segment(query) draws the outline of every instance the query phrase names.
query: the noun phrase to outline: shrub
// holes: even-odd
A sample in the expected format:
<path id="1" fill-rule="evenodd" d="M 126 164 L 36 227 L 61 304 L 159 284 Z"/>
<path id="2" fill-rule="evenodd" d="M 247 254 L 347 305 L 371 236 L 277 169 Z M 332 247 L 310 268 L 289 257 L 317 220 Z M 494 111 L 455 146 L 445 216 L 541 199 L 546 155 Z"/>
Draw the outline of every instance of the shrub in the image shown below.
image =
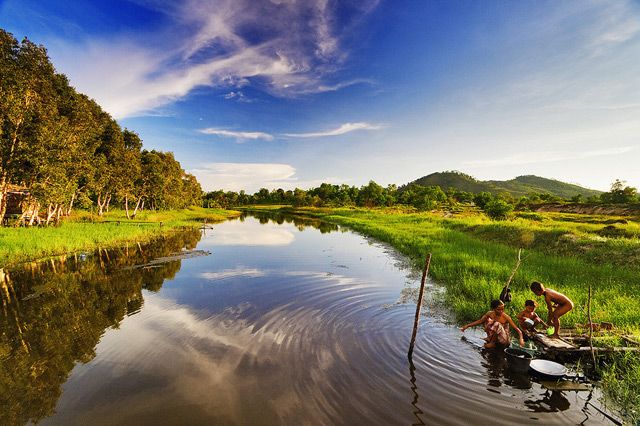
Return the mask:
<path id="1" fill-rule="evenodd" d="M 505 201 L 500 199 L 493 199 L 486 204 L 483 210 L 491 219 L 498 220 L 502 220 L 507 219 L 509 215 L 513 210 L 513 206 Z"/>

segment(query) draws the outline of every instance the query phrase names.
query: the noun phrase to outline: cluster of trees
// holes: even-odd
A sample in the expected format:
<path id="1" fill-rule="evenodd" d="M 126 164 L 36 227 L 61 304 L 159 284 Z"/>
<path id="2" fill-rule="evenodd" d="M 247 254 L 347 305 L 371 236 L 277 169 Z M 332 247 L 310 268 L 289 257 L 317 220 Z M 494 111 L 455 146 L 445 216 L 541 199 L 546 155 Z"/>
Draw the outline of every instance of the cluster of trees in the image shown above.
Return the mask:
<path id="1" fill-rule="evenodd" d="M 361 187 L 323 183 L 318 187 L 307 190 L 297 188 L 293 190 L 274 189 L 270 191 L 264 187 L 254 194 L 248 194 L 244 191 L 237 192 L 220 190 L 205 193 L 203 197 L 203 207 L 233 208 L 237 206 L 263 204 L 280 204 L 298 206 L 329 207 L 354 206 L 365 207 L 387 207 L 398 205 L 412 206 L 419 210 L 430 210 L 440 208 L 455 208 L 461 205 L 475 205 L 494 219 L 504 219 L 514 210 L 525 210 L 531 206 L 544 203 L 577 202 L 608 203 L 629 203 L 638 201 L 637 189 L 626 186 L 618 179 L 612 186 L 611 191 L 585 200 L 579 195 L 568 200 L 546 193 L 533 193 L 517 198 L 508 193 L 493 194 L 486 191 L 474 193 L 451 188 L 444 190 L 438 186 L 424 186 L 413 184 L 398 188 L 394 185 L 382 186 L 373 181 Z"/>
<path id="2" fill-rule="evenodd" d="M 254 194 L 247 194 L 243 191 L 238 192 L 218 190 L 206 193 L 203 197 L 203 206 L 209 207 L 229 208 L 242 205 L 265 204 L 283 204 L 297 206 L 330 207 L 350 206 L 369 207 L 390 207 L 398 204 L 412 206 L 420 210 L 429 210 L 445 206 L 454 207 L 461 203 L 472 203 L 475 194 L 469 192 L 461 191 L 451 188 L 445 192 L 438 186 L 431 186 L 411 185 L 399 188 L 395 185 L 382 186 L 371 180 L 367 185 L 361 187 L 323 183 L 319 187 L 306 190 L 297 188 L 293 190 L 274 189 L 270 191 L 264 187 Z"/>
<path id="3" fill-rule="evenodd" d="M 12 190 L 20 190 L 27 195 L 23 201 L 21 222 L 43 221 L 48 223 L 70 213 L 74 205 L 95 208 L 100 215 L 116 202 L 133 215 L 141 208 L 164 209 L 178 208 L 201 203 L 202 190 L 195 177 L 184 172 L 172 153 L 142 150 L 142 139 L 134 132 L 124 129 L 93 100 L 75 91 L 65 76 L 56 72 L 47 55 L 46 49 L 26 39 L 19 43 L 11 34 L 0 29 L 0 193 L 0 220 L 4 218 L 7 210 L 7 194 Z"/>

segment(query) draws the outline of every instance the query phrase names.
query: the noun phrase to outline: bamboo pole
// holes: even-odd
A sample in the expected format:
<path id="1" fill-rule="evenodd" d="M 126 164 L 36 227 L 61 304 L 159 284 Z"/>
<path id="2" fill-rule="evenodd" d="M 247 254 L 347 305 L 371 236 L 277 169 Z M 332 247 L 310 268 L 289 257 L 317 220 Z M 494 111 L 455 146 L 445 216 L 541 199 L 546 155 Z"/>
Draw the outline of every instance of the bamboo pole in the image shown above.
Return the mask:
<path id="1" fill-rule="evenodd" d="M 592 338 L 593 336 L 593 326 L 591 314 L 591 305 L 592 289 L 591 284 L 589 284 L 588 291 L 588 313 L 589 335 L 589 342 L 592 359 L 594 364 L 594 369 L 596 366 L 596 360 L 595 355 Z"/>
<path id="2" fill-rule="evenodd" d="M 418 328 L 420 314 L 424 291 L 424 287 L 430 264 L 431 258 L 431 253 L 429 253 L 426 258 L 425 265 L 422 276 L 420 289 L 418 298 L 417 302 L 416 311 L 413 329 L 411 341 L 409 349 L 408 354 L 409 359 L 411 360 L 413 351 Z"/>

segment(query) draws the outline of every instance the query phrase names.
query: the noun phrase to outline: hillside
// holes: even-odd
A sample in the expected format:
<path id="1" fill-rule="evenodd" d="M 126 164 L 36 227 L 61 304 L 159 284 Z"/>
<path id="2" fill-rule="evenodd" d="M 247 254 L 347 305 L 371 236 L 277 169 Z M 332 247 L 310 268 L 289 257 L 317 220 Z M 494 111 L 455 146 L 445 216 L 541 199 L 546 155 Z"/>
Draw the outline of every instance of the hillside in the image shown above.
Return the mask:
<path id="1" fill-rule="evenodd" d="M 521 196 L 532 192 L 541 193 L 547 193 L 564 198 L 569 198 L 576 195 L 581 194 L 585 197 L 601 194 L 601 191 L 584 188 L 580 186 L 559 181 L 531 175 L 519 176 L 511 180 L 503 181 L 492 180 L 488 181 L 480 181 L 471 176 L 458 172 L 436 172 L 423 177 L 409 183 L 408 185 L 439 186 L 445 190 L 451 187 L 464 191 L 475 193 L 486 191 L 495 194 L 503 192 L 508 192 L 515 196 Z"/>

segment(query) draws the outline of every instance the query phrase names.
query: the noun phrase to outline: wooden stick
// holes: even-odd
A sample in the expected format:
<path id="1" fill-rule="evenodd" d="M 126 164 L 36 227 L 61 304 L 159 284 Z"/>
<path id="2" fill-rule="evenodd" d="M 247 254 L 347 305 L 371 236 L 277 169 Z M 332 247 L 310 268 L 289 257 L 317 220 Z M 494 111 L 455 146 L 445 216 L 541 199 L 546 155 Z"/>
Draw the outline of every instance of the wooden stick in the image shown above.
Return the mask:
<path id="1" fill-rule="evenodd" d="M 518 251 L 517 261 L 512 271 L 512 272 L 505 285 L 506 288 L 509 288 L 510 284 L 516 273 L 519 268 L 522 261 L 521 254 L 522 250 L 521 247 Z"/>
<path id="2" fill-rule="evenodd" d="M 589 284 L 588 291 L 588 313 L 589 335 L 589 342 L 592 358 L 594 365 L 594 369 L 596 366 L 596 361 L 592 338 L 593 336 L 593 326 L 591 314 L 591 303 L 592 289 L 591 284 Z"/>
<path id="3" fill-rule="evenodd" d="M 409 359 L 411 360 L 413 351 L 418 328 L 420 313 L 422 302 L 426 277 L 428 273 L 429 268 L 431 259 L 431 253 L 429 253 L 426 258 L 425 265 L 422 276 L 421 283 L 418 300 L 417 302 L 415 318 L 412 336 L 408 354 Z"/>

